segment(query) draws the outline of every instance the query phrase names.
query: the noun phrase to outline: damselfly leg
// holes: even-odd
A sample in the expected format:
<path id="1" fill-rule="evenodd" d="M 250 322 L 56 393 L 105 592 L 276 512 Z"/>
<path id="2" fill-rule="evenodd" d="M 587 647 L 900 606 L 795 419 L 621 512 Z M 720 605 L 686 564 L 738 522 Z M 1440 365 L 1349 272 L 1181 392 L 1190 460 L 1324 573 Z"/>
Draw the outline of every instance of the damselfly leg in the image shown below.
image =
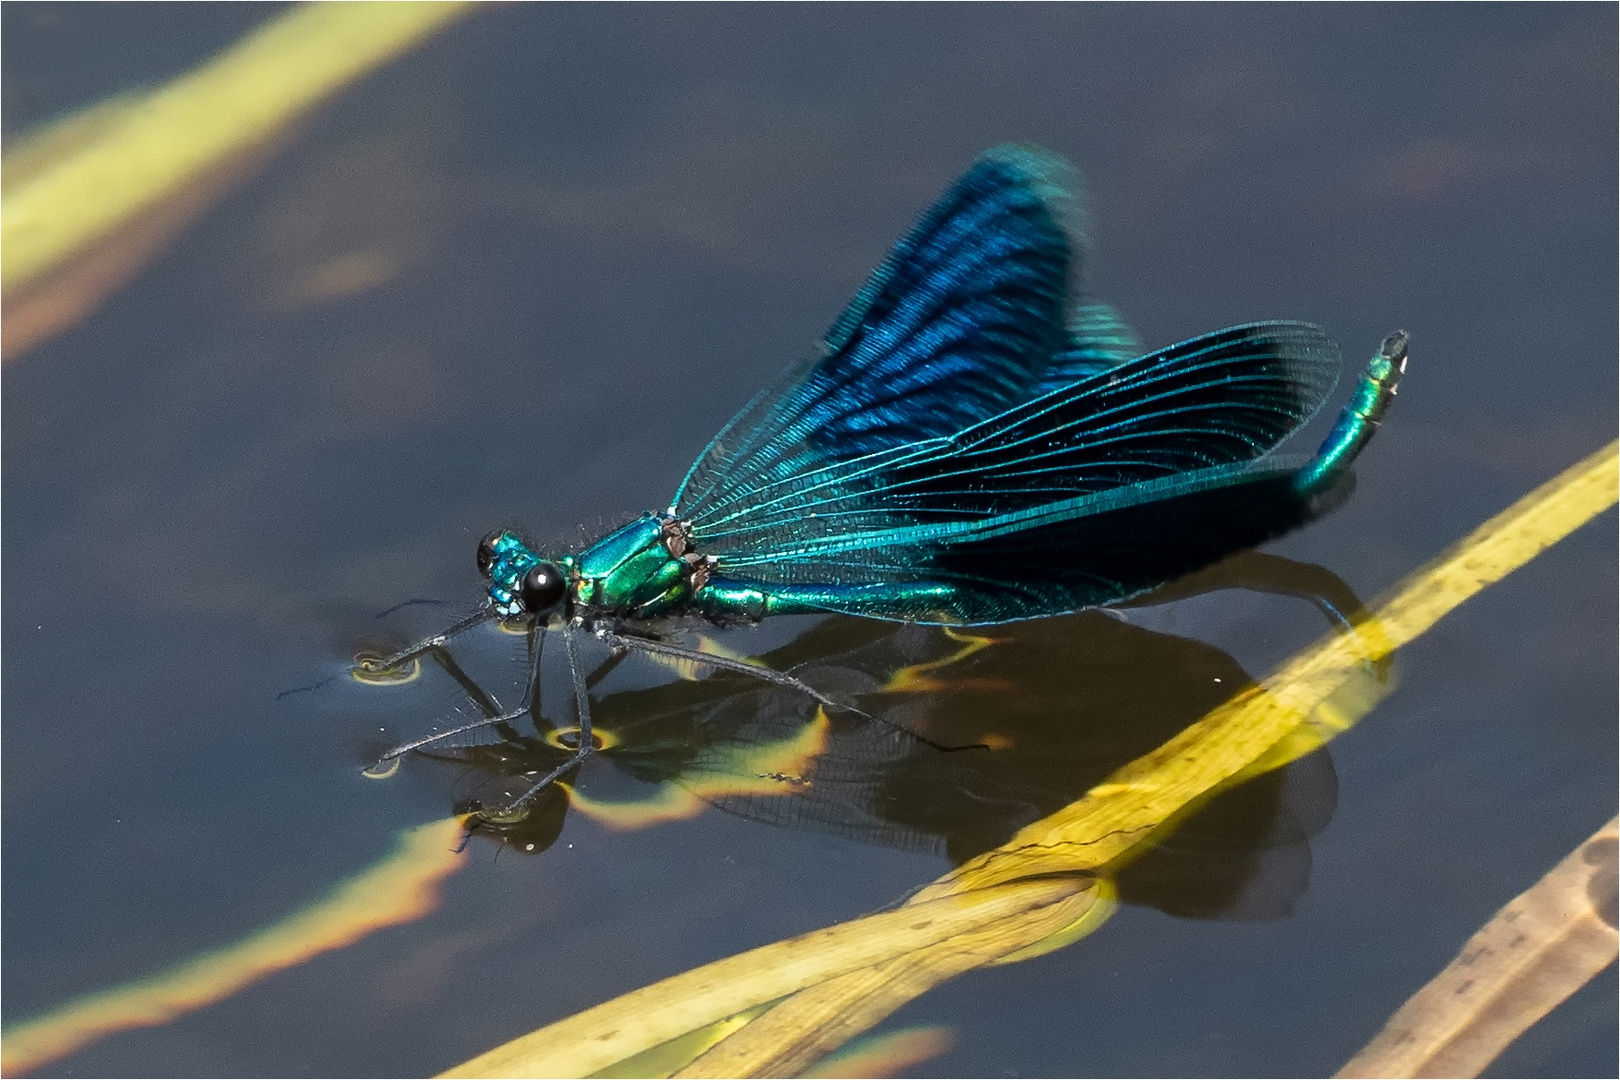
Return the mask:
<path id="1" fill-rule="evenodd" d="M 543 626 L 533 625 L 526 632 L 528 659 L 520 704 L 510 708 L 503 706 L 494 693 L 469 676 L 441 641 L 422 644 L 390 655 L 385 662 L 360 660 L 355 669 L 356 676 L 367 682 L 366 676 L 397 669 L 399 665 L 424 655 L 432 656 L 436 664 L 458 684 L 476 708 L 484 714 L 481 718 L 440 731 L 392 748 L 380 756 L 365 772 L 369 777 L 391 776 L 400 758 L 413 751 L 478 730 L 512 724 L 526 716 L 539 716 L 542 661 L 545 630 Z M 475 625 L 475 621 L 464 620 L 459 629 Z M 438 637 L 447 638 L 454 635 L 448 632 Z"/>
<path id="2" fill-rule="evenodd" d="M 599 628 L 595 635 L 614 650 L 631 650 L 640 651 L 652 656 L 684 660 L 746 675 L 777 685 L 795 689 L 825 706 L 839 708 L 850 708 L 827 697 L 799 679 L 761 664 L 681 647 L 652 638 L 622 635 Z"/>
<path id="3" fill-rule="evenodd" d="M 575 628 L 565 625 L 562 631 L 575 701 L 577 729 L 574 735 L 577 740 L 571 757 L 545 774 L 505 807 L 495 812 L 482 811 L 481 816 L 493 820 L 521 815 L 526 804 L 539 793 L 580 765 L 596 748 L 592 727 L 589 696 L 585 677 L 578 660 Z"/>
<path id="4" fill-rule="evenodd" d="M 495 617 L 495 613 L 492 608 L 485 606 L 463 618 L 448 628 L 405 648 L 384 656 L 358 658 L 353 671 L 364 680 L 365 675 L 376 675 L 397 670 L 407 663 L 432 650 L 441 648 L 453 638 L 469 629 Z"/>
<path id="5" fill-rule="evenodd" d="M 677 660 L 740 674 L 795 691 L 824 706 L 849 709 L 798 678 L 759 663 L 685 647 L 653 637 L 619 633 L 600 626 L 588 632 L 610 648 L 610 656 L 588 672 L 579 655 L 579 640 L 587 631 L 569 622 L 561 627 L 568 662 L 576 723 L 574 731 L 558 731 L 554 745 L 572 751 L 569 757 L 534 780 L 528 788 L 499 807 L 479 812 L 491 820 L 521 816 L 526 805 L 541 791 L 574 770 L 598 747 L 591 730 L 590 691 L 633 652 L 666 661 Z M 380 777 L 391 775 L 402 757 L 478 731 L 512 725 L 528 716 L 538 729 L 545 726 L 540 695 L 545 628 L 534 624 L 528 631 L 530 647 L 522 700 L 509 707 L 467 674 L 445 646 L 449 638 L 483 620 L 475 615 L 443 633 L 380 658 L 362 658 L 354 669 L 356 677 L 368 682 L 426 656 L 460 685 L 468 701 L 483 715 L 393 747 L 366 770 L 367 776 Z"/>

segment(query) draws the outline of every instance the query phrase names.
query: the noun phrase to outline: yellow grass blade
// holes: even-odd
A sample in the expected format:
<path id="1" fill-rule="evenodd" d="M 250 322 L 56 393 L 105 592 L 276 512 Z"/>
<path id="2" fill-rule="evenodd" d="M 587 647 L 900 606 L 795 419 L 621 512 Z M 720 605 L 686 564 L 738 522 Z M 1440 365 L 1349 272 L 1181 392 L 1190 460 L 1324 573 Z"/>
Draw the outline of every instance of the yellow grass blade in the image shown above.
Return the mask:
<path id="1" fill-rule="evenodd" d="M 471 7 L 461 2 L 308 3 L 276 17 L 209 62 L 154 90 L 129 93 L 90 107 L 11 141 L 0 171 L 0 292 L 5 302 L 4 356 L 11 358 L 85 318 L 169 244 L 181 230 L 270 156 L 294 121 L 348 85 L 407 50 Z"/>
<path id="2" fill-rule="evenodd" d="M 1377 1037 L 1338 1072 L 1338 1077 L 1476 1077 L 1523 1032 L 1616 959 L 1620 944 L 1615 924 L 1617 821 L 1612 819 L 1531 888 L 1508 904 L 1469 940 L 1455 960 L 1397 1011 Z"/>
<path id="3" fill-rule="evenodd" d="M 324 899 L 233 944 L 193 958 L 152 977 L 89 994 L 46 1015 L 8 1028 L 0 1041 L 0 1070 L 7 1076 L 22 1075 L 109 1034 L 126 1029 L 159 1025 L 218 1001 L 267 976 L 326 952 L 347 946 L 377 930 L 419 919 L 439 907 L 439 884 L 467 861 L 461 843 L 464 820 L 455 817 L 401 832 L 394 852 L 358 875 L 340 884 Z"/>
<path id="4" fill-rule="evenodd" d="M 585 1076 L 676 1037 L 787 994 L 960 937 L 1000 937 L 999 953 L 1022 947 L 1068 924 L 1093 902 L 1089 881 L 1056 880 L 1012 885 L 878 914 L 755 949 L 665 980 L 515 1040 L 447 1072 L 444 1076 Z"/>
<path id="5" fill-rule="evenodd" d="M 192 175 L 258 142 L 347 83 L 407 49 L 470 7 L 463 3 L 318 3 L 301 6 L 266 24 L 214 60 L 157 90 L 123 105 L 116 122 L 54 165 L 5 188 L 0 216 L 0 287 L 8 292 L 156 201 Z"/>
<path id="6" fill-rule="evenodd" d="M 1009 843 L 944 876 L 898 909 L 736 956 L 657 983 L 521 1037 L 443 1074 L 447 1076 L 569 1076 L 607 1068 L 618 1060 L 784 995 L 792 995 L 705 1052 L 678 1076 L 793 1075 L 939 981 L 979 965 L 1037 950 L 1043 940 L 1073 941 L 1099 924 L 1106 910 L 1107 874 L 1225 785 L 1309 751 L 1355 722 L 1381 695 L 1369 663 L 1419 636 L 1452 609 L 1614 504 L 1620 492 L 1620 460 L 1612 443 L 1514 504 L 1395 588 L 1356 635 L 1329 638 L 1288 663 L 1264 684 L 1221 707 L 1164 746 L 1122 769 L 1070 807 L 1025 829 Z M 973 917 L 980 908 L 997 911 L 993 920 Z M 934 905 L 952 901 L 963 906 L 941 910 Z M 935 911 L 951 911 L 948 928 Z"/>

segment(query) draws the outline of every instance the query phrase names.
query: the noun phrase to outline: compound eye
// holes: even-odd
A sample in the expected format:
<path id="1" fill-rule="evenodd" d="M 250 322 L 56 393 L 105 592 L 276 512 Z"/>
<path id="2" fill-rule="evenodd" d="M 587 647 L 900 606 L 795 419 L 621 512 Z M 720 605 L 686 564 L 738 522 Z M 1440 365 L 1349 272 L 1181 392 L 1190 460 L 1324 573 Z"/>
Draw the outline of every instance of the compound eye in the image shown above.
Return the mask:
<path id="1" fill-rule="evenodd" d="M 520 598 L 525 609 L 529 614 L 538 616 L 547 614 L 561 602 L 566 592 L 566 582 L 560 570 L 552 564 L 541 562 L 534 566 L 523 578 L 520 588 Z"/>
<path id="2" fill-rule="evenodd" d="M 487 534 L 479 543 L 477 554 L 477 563 L 479 571 L 484 577 L 489 577 L 491 567 L 496 557 L 495 544 L 502 534 L 498 531 Z"/>

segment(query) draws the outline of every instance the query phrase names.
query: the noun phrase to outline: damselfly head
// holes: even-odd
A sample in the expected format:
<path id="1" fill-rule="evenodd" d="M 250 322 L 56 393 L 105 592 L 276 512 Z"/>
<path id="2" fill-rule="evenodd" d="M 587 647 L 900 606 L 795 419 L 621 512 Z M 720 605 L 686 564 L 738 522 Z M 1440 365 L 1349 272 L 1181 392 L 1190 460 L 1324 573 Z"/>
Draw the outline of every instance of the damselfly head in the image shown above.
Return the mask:
<path id="1" fill-rule="evenodd" d="M 477 562 L 480 572 L 488 579 L 490 603 L 498 615 L 506 619 L 530 616 L 543 618 L 556 609 L 567 596 L 567 575 L 557 565 L 543 560 L 510 531 L 500 531 L 488 535 L 481 540 L 477 552 Z"/>
<path id="2" fill-rule="evenodd" d="M 497 531 L 490 533 L 483 537 L 479 544 L 476 559 L 480 574 L 488 578 L 497 555 L 497 550 L 496 546 L 507 533 Z"/>
<path id="3" fill-rule="evenodd" d="M 548 562 L 539 562 L 526 573 L 522 580 L 519 595 L 524 611 L 529 615 L 539 618 L 549 615 L 562 602 L 567 592 L 567 580 L 560 568 Z"/>

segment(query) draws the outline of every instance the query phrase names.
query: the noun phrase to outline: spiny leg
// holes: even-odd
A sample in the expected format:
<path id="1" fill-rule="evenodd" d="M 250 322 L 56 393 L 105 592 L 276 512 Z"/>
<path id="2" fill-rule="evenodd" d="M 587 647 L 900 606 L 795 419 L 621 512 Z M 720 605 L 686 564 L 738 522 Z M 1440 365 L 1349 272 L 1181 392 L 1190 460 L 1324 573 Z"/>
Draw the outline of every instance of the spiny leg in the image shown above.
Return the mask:
<path id="1" fill-rule="evenodd" d="M 382 657 L 359 655 L 347 670 L 349 676 L 366 683 L 386 683 L 408 681 L 415 672 L 400 672 L 401 666 L 423 654 L 437 651 L 454 636 L 491 617 L 492 611 L 486 608 L 469 615 L 443 631 L 406 648 Z M 275 695 L 278 701 L 299 693 L 315 691 L 339 676 L 331 676 L 308 686 L 291 688 Z M 410 600 L 380 612 L 376 617 L 381 618 L 402 607 L 434 601 Z"/>
<path id="2" fill-rule="evenodd" d="M 764 665 L 685 648 L 652 639 L 625 636 L 599 629 L 595 636 L 614 649 L 637 650 L 653 655 L 685 660 L 739 673 L 800 691 L 825 706 L 860 711 L 829 698 L 797 678 Z"/>
<path id="3" fill-rule="evenodd" d="M 587 688 L 594 688 L 620 665 L 628 653 L 623 650 L 611 650 L 608 659 L 596 667 L 586 679 Z"/>
<path id="4" fill-rule="evenodd" d="M 578 744 L 568 760 L 550 771 L 495 815 L 487 813 L 481 815 L 490 821 L 520 815 L 524 807 L 534 796 L 580 764 L 594 749 L 588 691 L 578 659 L 574 627 L 564 624 L 563 635 L 575 697 L 578 732 Z"/>
<path id="5" fill-rule="evenodd" d="M 477 625 L 494 617 L 495 613 L 492 607 L 486 606 L 460 620 L 447 629 L 383 658 L 366 658 L 356 665 L 357 670 L 374 673 L 393 669 L 424 653 L 442 646 L 455 636 Z"/>
<path id="6" fill-rule="evenodd" d="M 598 628 L 594 635 L 622 656 L 632 650 L 709 665 L 747 675 L 803 693 L 822 705 L 867 715 L 859 709 L 832 700 L 799 679 L 762 665 L 690 649 L 651 639 L 625 636 Z M 595 749 L 591 719 L 588 681 L 578 658 L 575 627 L 565 626 L 563 631 L 576 705 L 578 743 L 569 759 L 549 771 L 499 812 L 482 814 L 485 819 L 494 821 L 520 815 L 526 804 L 540 792 L 580 765 Z M 604 673 L 599 669 L 589 681 L 598 682 Z M 602 666 L 609 667 L 618 663 L 617 657 Z M 940 747 L 944 749 L 962 749 L 957 747 Z"/>
<path id="7" fill-rule="evenodd" d="M 484 718 L 418 739 L 390 749 L 365 771 L 374 776 L 381 771 L 381 766 L 421 747 L 474 730 L 509 723 L 528 715 L 538 715 L 542 655 L 545 631 L 543 627 L 531 627 L 529 634 L 529 670 L 525 681 L 524 704 L 512 709 L 505 709 L 494 695 L 475 682 L 440 645 L 431 645 L 424 650 L 432 653 L 441 666 L 463 689 L 478 707 L 488 714 Z"/>
<path id="8" fill-rule="evenodd" d="M 529 631 L 527 644 L 530 662 L 530 676 L 527 683 L 527 694 L 528 712 L 537 729 L 542 715 L 541 688 L 542 668 L 542 657 L 546 631 L 544 623 L 537 620 Z"/>
<path id="9" fill-rule="evenodd" d="M 579 730 L 580 746 L 578 751 L 581 757 L 592 749 L 591 719 L 589 695 L 583 671 L 578 661 L 576 640 L 571 628 L 565 625 L 564 632 L 565 645 L 576 704 L 576 714 Z"/>

